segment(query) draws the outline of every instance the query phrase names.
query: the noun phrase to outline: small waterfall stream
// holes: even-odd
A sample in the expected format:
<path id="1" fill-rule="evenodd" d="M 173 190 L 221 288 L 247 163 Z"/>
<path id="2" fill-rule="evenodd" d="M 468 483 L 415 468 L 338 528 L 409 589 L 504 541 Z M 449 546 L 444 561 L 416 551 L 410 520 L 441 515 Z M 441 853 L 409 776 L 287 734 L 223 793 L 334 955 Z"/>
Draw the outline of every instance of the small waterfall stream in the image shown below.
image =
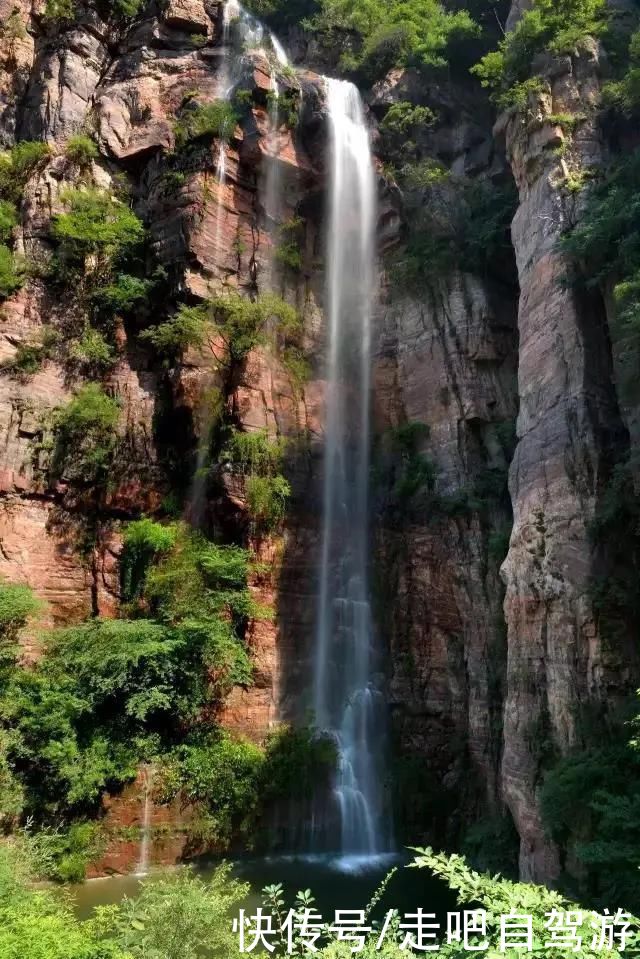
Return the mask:
<path id="1" fill-rule="evenodd" d="M 153 807 L 152 791 L 153 789 L 153 771 L 151 767 L 146 767 L 144 774 L 144 805 L 139 858 L 135 873 L 139 877 L 144 877 L 148 875 L 149 869 L 151 845 L 151 831 Z"/>
<path id="2" fill-rule="evenodd" d="M 390 851 L 391 839 L 383 827 L 382 761 L 384 752 L 385 710 L 381 692 L 376 688 L 377 653 L 370 606 L 368 574 L 369 541 L 370 393 L 371 314 L 376 282 L 375 254 L 376 186 L 369 137 L 359 93 L 350 82 L 326 80 L 330 130 L 329 220 L 327 230 L 327 300 L 329 327 L 327 373 L 322 545 L 317 626 L 314 700 L 317 726 L 333 735 L 338 749 L 338 767 L 334 788 L 341 826 L 341 855 L 366 859 Z"/>

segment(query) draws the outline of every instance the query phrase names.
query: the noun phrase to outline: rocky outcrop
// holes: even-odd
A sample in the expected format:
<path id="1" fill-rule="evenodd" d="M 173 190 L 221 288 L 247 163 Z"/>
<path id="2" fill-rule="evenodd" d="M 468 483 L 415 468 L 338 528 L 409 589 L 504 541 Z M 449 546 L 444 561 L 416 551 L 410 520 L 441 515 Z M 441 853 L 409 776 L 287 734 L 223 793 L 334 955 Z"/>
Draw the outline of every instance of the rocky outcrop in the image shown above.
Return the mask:
<path id="1" fill-rule="evenodd" d="M 531 99 L 526 110 L 501 117 L 497 130 L 506 137 L 507 151 L 521 196 L 512 231 L 521 288 L 519 311 L 519 441 L 510 475 L 514 525 L 509 553 L 502 570 L 506 588 L 505 612 L 508 624 L 508 660 L 502 786 L 521 838 L 521 876 L 538 882 L 555 878 L 560 868 L 557 853 L 544 834 L 536 799 L 547 748 L 561 755 L 581 743 L 580 716 L 587 704 L 598 704 L 603 715 L 632 688 L 635 657 L 631 648 L 612 648 L 602 637 L 592 601 L 592 583 L 597 572 L 595 548 L 588 531 L 616 458 L 623 456 L 628 442 L 617 404 L 604 306 L 598 296 L 579 296 L 563 282 L 569 266 L 558 249 L 558 241 L 570 218 L 580 218 L 580 203 L 571 192 L 571 178 L 580 177 L 602 162 L 606 149 L 592 114 L 599 90 L 599 52 L 595 45 L 580 54 L 537 65 L 544 76 L 544 91 Z M 553 120 L 560 114 L 585 115 L 572 135 Z"/>
<path id="2" fill-rule="evenodd" d="M 406 516 L 398 522 L 397 511 L 387 518 L 383 499 L 379 537 L 379 607 L 382 629 L 390 647 L 390 698 L 400 777 L 406 763 L 421 784 L 404 827 L 410 834 L 456 842 L 473 816 L 500 816 L 499 764 L 501 749 L 501 714 L 506 656 L 498 567 L 501 556 L 489 553 L 489 539 L 510 526 L 510 511 L 503 498 L 477 509 L 473 504 L 448 517 L 443 506 L 469 494 L 485 469 L 505 477 L 511 450 L 505 438 L 517 412 L 515 387 L 516 363 L 515 298 L 507 291 L 496 291 L 474 276 L 456 273 L 438 283 L 426 300 L 393 294 L 383 319 L 383 350 L 378 359 L 376 410 L 380 429 L 392 430 L 407 422 L 427 425 L 419 452 L 433 463 L 437 475 L 436 494 L 401 507 Z"/>

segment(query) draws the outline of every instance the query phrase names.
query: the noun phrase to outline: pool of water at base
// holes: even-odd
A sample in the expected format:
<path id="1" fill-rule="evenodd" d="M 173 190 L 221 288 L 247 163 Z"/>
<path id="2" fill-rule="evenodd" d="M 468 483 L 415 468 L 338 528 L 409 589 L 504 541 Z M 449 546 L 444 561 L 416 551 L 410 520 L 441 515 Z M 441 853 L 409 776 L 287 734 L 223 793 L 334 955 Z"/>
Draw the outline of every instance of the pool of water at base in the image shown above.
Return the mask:
<path id="1" fill-rule="evenodd" d="M 403 914 L 414 912 L 420 907 L 441 917 L 447 910 L 455 908 L 455 901 L 450 891 L 425 869 L 408 868 L 410 857 L 388 856 L 365 860 L 355 857 L 338 858 L 329 856 L 297 857 L 275 856 L 260 858 L 242 858 L 233 861 L 233 876 L 250 884 L 252 890 L 247 902 L 248 907 L 260 904 L 260 892 L 268 884 L 279 883 L 283 884 L 287 908 L 292 905 L 296 892 L 301 889 L 312 889 L 317 908 L 325 920 L 332 918 L 335 909 L 363 909 L 391 868 L 395 866 L 397 870 L 390 882 L 377 909 L 377 918 L 393 907 Z M 150 871 L 148 876 L 118 876 L 92 880 L 71 888 L 78 918 L 88 918 L 96 906 L 118 903 L 125 897 L 134 898 L 139 892 L 141 884 L 167 874 L 168 869 Z M 215 869 L 216 862 L 198 862 L 190 868 L 204 879 Z"/>

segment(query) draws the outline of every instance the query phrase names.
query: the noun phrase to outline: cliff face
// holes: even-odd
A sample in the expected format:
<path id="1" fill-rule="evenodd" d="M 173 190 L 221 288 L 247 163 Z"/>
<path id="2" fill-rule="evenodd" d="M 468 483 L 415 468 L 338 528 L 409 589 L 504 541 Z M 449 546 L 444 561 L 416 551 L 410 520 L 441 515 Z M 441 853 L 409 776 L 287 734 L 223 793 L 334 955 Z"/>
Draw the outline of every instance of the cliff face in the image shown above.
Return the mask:
<path id="1" fill-rule="evenodd" d="M 544 88 L 524 109 L 501 116 L 495 129 L 485 98 L 454 82 L 425 87 L 409 73 L 393 73 L 368 96 L 373 118 L 401 100 L 430 105 L 444 118 L 429 136 L 428 150 L 449 170 L 478 184 L 517 184 L 518 204 L 512 228 L 512 248 L 487 272 L 456 264 L 414 288 L 396 281 L 388 265 L 378 317 L 374 365 L 375 472 L 382 474 L 374 492 L 378 623 L 389 651 L 388 680 L 397 782 L 410 771 L 414 798 L 399 804 L 408 837 L 457 842 L 469 822 L 511 814 L 520 839 L 520 874 L 535 881 L 556 878 L 559 854 L 545 836 L 536 798 L 547 749 L 562 755 L 581 741 L 580 710 L 586 703 L 603 714 L 638 684 L 633 650 L 603 643 L 589 588 L 599 561 L 588 533 L 613 468 L 629 444 L 616 393 L 605 307 L 597 295 L 579 297 L 561 282 L 568 267 L 556 244 L 567 222 L 579 220 L 581 207 L 569 181 L 606 158 L 606 143 L 588 112 L 600 89 L 599 51 L 543 64 Z M 217 144 L 180 178 L 167 177 L 166 153 L 175 146 L 175 115 L 195 89 L 204 100 L 216 98 L 221 72 L 221 3 L 205 0 L 170 0 L 125 28 L 102 20 L 89 7 L 72 26 L 52 27 L 43 16 L 43 2 L 21 0 L 19 15 L 26 29 L 0 38 L 0 142 L 9 147 L 15 138 L 47 141 L 53 149 L 25 185 L 16 247 L 37 261 L 48 253 L 49 225 L 65 188 L 83 180 L 111 190 L 126 178 L 133 207 L 150 229 L 152 254 L 181 296 L 194 302 L 222 286 L 260 293 L 273 288 L 302 312 L 311 376 L 300 390 L 273 349 L 254 349 L 228 400 L 239 426 L 290 438 L 287 472 L 294 493 L 283 533 L 251 542 L 260 562 L 251 582 L 256 599 L 277 613 L 249 625 L 247 638 L 255 660 L 255 685 L 233 691 L 221 713 L 225 726 L 260 740 L 277 719 L 305 716 L 310 673 L 317 570 L 322 415 L 324 122 L 320 79 L 312 73 L 298 74 L 302 103 L 296 133 L 282 121 L 277 132 L 277 164 L 269 118 L 270 67 L 260 52 L 244 58 L 243 85 L 250 93 L 250 106 L 226 148 L 226 181 L 216 177 Z M 171 434 L 173 464 L 186 486 L 195 466 L 195 448 L 207 436 L 206 395 L 219 376 L 213 356 L 192 349 L 179 364 L 164 369 L 123 324 L 118 331 L 118 358 L 104 386 L 122 401 L 120 429 L 128 459 L 110 492 L 98 544 L 88 557 L 77 550 L 77 532 L 83 521 L 64 487 L 47 488 L 34 468 L 34 448 L 45 413 L 69 398 L 81 380 L 53 357 L 27 378 L 11 367 L 17 351 L 47 325 L 63 330 L 70 303 L 36 275 L 2 305 L 0 326 L 0 576 L 30 584 L 47 602 L 42 625 L 64 625 L 92 615 L 114 616 L 119 600 L 120 522 L 156 509 L 168 491 L 166 433 Z M 204 525 L 251 539 L 242 487 L 223 474 L 223 491 L 205 497 Z M 381 173 L 380 237 L 392 253 L 408 211 Z M 428 494 L 398 502 L 398 463 L 429 462 Z M 283 223 L 302 217 L 301 264 L 290 270 L 276 261 Z M 84 173 L 63 154 L 69 136 L 91 129 L 100 153 Z M 136 790 L 109 805 L 110 820 L 129 827 L 142 807 Z M 275 222 L 265 210 L 274 175 L 280 184 L 281 207 Z M 109 851 L 104 868 L 130 866 L 134 848 Z M 412 447 L 397 453 L 398 430 L 418 424 Z M 571 135 L 556 121 L 559 114 L 588 114 Z M 0 0 L 0 22 L 14 12 L 17 0 Z M 24 638 L 29 654 L 38 652 L 38 630 Z M 183 851 L 180 842 L 168 844 L 171 858 Z M 517 416 L 517 447 L 510 434 Z M 501 489 L 509 470 L 509 496 Z"/>

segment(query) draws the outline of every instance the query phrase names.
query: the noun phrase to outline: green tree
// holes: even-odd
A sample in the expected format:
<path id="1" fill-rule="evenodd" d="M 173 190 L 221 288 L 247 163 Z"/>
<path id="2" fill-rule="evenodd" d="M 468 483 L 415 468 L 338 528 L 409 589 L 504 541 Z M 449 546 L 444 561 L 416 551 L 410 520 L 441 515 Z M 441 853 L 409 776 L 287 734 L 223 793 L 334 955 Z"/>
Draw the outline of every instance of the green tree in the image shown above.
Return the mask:
<path id="1" fill-rule="evenodd" d="M 457 42 L 478 36 L 480 30 L 466 10 L 451 11 L 435 0 L 320 0 L 320 9 L 313 21 L 314 28 L 328 35 L 328 42 L 343 47 L 342 67 L 362 73 L 369 81 L 383 76 L 393 67 L 411 65 L 423 67 L 441 67 L 446 65 L 448 48 Z"/>
<path id="2" fill-rule="evenodd" d="M 182 305 L 173 318 L 143 332 L 141 338 L 150 342 L 159 352 L 167 354 L 179 354 L 190 348 L 203 349 L 206 345 L 220 361 L 232 368 L 243 362 L 251 350 L 270 341 L 272 324 L 284 338 L 298 336 L 301 328 L 301 320 L 296 310 L 279 297 L 272 294 L 265 294 L 252 300 L 236 292 L 229 292 L 195 307 Z"/>

